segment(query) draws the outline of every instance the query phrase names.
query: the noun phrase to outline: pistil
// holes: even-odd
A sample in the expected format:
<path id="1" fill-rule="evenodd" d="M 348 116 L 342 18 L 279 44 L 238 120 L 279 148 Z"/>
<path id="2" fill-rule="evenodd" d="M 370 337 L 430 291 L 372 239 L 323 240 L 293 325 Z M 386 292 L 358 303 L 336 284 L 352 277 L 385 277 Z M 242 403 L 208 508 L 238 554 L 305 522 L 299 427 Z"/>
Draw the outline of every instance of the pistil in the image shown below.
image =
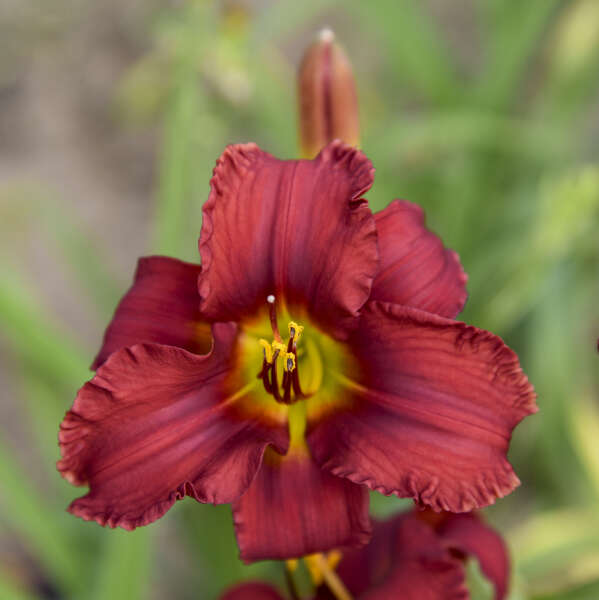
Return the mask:
<path id="1" fill-rule="evenodd" d="M 276 301 L 275 296 L 271 294 L 272 295 L 267 296 L 267 302 L 269 306 L 269 315 L 271 326 L 275 340 L 278 342 L 283 342 L 279 332 L 276 313 Z"/>

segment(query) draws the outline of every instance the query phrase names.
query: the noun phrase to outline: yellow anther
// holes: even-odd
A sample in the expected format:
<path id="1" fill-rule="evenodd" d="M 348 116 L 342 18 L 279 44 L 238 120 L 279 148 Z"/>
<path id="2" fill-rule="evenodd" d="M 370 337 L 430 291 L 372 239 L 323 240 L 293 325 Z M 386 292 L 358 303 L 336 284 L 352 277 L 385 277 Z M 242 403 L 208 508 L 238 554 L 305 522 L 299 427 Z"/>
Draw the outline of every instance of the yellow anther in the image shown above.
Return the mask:
<path id="1" fill-rule="evenodd" d="M 272 342 L 272 349 L 273 353 L 279 352 L 279 354 L 287 352 L 286 351 L 286 345 L 281 342 L 277 342 L 276 340 Z"/>
<path id="2" fill-rule="evenodd" d="M 260 339 L 259 342 L 263 349 L 265 361 L 269 364 L 273 363 L 272 362 L 273 354 L 273 349 L 270 343 L 269 343 L 264 339 Z"/>
<path id="3" fill-rule="evenodd" d="M 288 329 L 290 338 L 297 342 L 299 339 L 304 329 L 304 327 L 300 325 L 293 321 L 288 323 Z"/>
<path id="4" fill-rule="evenodd" d="M 286 371 L 290 371 L 290 372 L 294 370 L 296 366 L 295 355 L 292 353 L 287 352 L 285 355 L 285 360 L 284 367 Z"/>

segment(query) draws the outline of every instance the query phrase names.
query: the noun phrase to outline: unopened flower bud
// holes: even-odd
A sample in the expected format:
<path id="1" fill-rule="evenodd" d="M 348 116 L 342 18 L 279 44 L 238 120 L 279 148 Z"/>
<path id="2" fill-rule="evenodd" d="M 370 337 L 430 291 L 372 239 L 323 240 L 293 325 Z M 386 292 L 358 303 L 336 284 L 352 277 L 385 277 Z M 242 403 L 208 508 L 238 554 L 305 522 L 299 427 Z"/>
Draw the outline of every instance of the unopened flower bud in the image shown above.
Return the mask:
<path id="1" fill-rule="evenodd" d="M 313 158 L 326 144 L 335 139 L 340 139 L 350 145 L 359 145 L 359 125 L 357 97 L 352 67 L 345 53 L 335 41 L 333 32 L 327 28 L 319 34 L 318 39 L 306 50 L 299 71 L 300 138 L 302 155 L 306 158 Z"/>

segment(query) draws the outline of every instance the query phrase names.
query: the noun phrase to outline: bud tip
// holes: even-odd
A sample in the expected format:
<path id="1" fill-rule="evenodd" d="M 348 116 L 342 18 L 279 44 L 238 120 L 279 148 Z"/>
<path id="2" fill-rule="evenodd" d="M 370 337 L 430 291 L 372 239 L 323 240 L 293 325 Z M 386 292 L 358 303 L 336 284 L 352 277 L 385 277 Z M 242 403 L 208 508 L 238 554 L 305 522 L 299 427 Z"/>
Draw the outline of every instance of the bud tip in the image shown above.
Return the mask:
<path id="1" fill-rule="evenodd" d="M 332 29 L 325 27 L 319 32 L 318 36 L 319 40 L 325 43 L 331 43 L 335 40 L 335 35 Z"/>

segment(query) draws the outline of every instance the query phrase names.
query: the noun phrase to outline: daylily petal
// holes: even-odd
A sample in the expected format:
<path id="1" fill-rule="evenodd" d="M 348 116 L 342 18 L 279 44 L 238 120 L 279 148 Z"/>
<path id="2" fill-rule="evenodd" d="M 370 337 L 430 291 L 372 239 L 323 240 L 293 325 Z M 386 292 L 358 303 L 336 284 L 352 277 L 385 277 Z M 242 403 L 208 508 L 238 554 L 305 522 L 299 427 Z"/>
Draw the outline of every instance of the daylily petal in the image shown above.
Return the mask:
<path id="1" fill-rule="evenodd" d="M 486 524 L 474 513 L 460 514 L 454 514 L 448 513 L 442 523 L 437 529 L 437 533 L 447 546 L 458 551 L 464 555 L 474 556 L 478 561 L 482 572 L 492 582 L 495 589 L 495 600 L 502 600 L 506 597 L 509 582 L 510 572 L 509 554 L 503 538 L 493 529 Z"/>
<path id="2" fill-rule="evenodd" d="M 220 600 L 284 600 L 277 590 L 268 584 L 259 582 L 248 582 L 237 585 L 228 590 L 221 596 Z"/>
<path id="3" fill-rule="evenodd" d="M 197 290 L 197 280 L 202 267 L 171 258 L 162 256 L 152 256 L 139 259 L 132 286 L 119 303 L 112 320 L 105 333 L 102 346 L 92 365 L 92 369 L 96 369 L 116 350 L 144 342 L 152 342 L 180 347 L 195 353 L 207 353 L 210 349 L 212 340 L 209 325 L 202 322 L 199 316 L 199 296 Z"/>
<path id="4" fill-rule="evenodd" d="M 62 457 L 57 466 L 67 480 L 75 485 L 89 484 L 90 492 L 70 505 L 69 510 L 80 517 L 113 527 L 120 526 L 128 530 L 152 522 L 164 514 L 176 500 L 188 495 L 202 502 L 229 503 L 243 493 L 259 468 L 265 447 L 271 442 L 282 452 L 286 451 L 288 436 L 284 422 L 277 427 L 249 414 L 241 404 L 244 400 L 244 389 L 225 398 L 226 375 L 237 328 L 232 324 L 216 324 L 213 328 L 215 346 L 209 355 L 199 356 L 178 348 L 154 344 L 141 344 L 113 353 L 90 382 L 83 386 L 61 425 L 59 436 Z"/>
<path id="5" fill-rule="evenodd" d="M 361 598 L 363 594 L 370 589 L 383 583 L 390 573 L 395 561 L 396 543 L 399 534 L 398 530 L 405 515 L 401 515 L 385 521 L 374 521 L 372 537 L 369 543 L 364 547 L 343 552 L 342 559 L 336 570 L 337 573 L 350 593 L 356 598 Z M 329 598 L 324 585 L 316 596 L 318 600 Z"/>
<path id="6" fill-rule="evenodd" d="M 284 457 L 271 450 L 267 450 L 260 470 L 246 493 L 233 504 L 234 522 L 241 558 L 247 562 L 263 559 L 281 559 L 294 558 L 335 548 L 361 546 L 369 541 L 371 530 L 368 508 L 368 490 L 347 480 L 335 477 L 321 470 L 306 452 L 299 452 L 295 449 Z"/>
<path id="7" fill-rule="evenodd" d="M 406 305 L 443 316 L 453 318 L 460 313 L 467 299 L 466 285 L 467 277 L 461 266 L 458 255 L 453 251 L 445 248 L 439 238 L 425 227 L 423 211 L 419 206 L 405 201 L 395 200 L 385 209 L 375 214 L 380 256 L 380 269 L 373 283 L 370 299 Z"/>
<path id="8" fill-rule="evenodd" d="M 432 529 L 411 515 L 404 515 L 398 521 L 394 543 L 393 567 L 383 582 L 363 596 L 363 600 L 388 600 L 392 598 L 400 598 L 404 600 L 465 600 L 470 596 L 464 584 L 464 572 L 460 561 L 452 557 L 447 550 L 443 547 Z"/>
<path id="9" fill-rule="evenodd" d="M 349 344 L 363 369 L 362 373 L 350 374 L 353 379 L 339 375 L 339 380 L 347 387 L 347 398 L 337 406 L 323 407 L 308 413 L 307 441 L 317 462 L 332 473 L 387 494 L 409 497 L 438 511 L 465 512 L 488 504 L 512 491 L 519 482 L 506 457 L 512 430 L 523 417 L 537 411 L 534 390 L 521 370 L 517 357 L 498 337 L 480 329 L 411 308 L 370 301 L 363 310 L 359 328 L 352 337 Z"/>
<path id="10" fill-rule="evenodd" d="M 218 161 L 211 182 L 211 193 L 203 208 L 204 216 L 199 245 L 203 268 L 199 280 L 202 314 L 214 321 L 243 321 L 264 308 L 267 295 L 273 294 L 291 309 L 307 309 L 314 320 L 338 337 L 346 336 L 346 329 L 353 326 L 359 309 L 367 299 L 378 267 L 378 254 L 374 219 L 362 194 L 372 186 L 373 169 L 369 160 L 359 151 L 338 141 L 328 144 L 314 160 L 282 161 L 262 151 L 254 144 L 229 146 Z"/>

